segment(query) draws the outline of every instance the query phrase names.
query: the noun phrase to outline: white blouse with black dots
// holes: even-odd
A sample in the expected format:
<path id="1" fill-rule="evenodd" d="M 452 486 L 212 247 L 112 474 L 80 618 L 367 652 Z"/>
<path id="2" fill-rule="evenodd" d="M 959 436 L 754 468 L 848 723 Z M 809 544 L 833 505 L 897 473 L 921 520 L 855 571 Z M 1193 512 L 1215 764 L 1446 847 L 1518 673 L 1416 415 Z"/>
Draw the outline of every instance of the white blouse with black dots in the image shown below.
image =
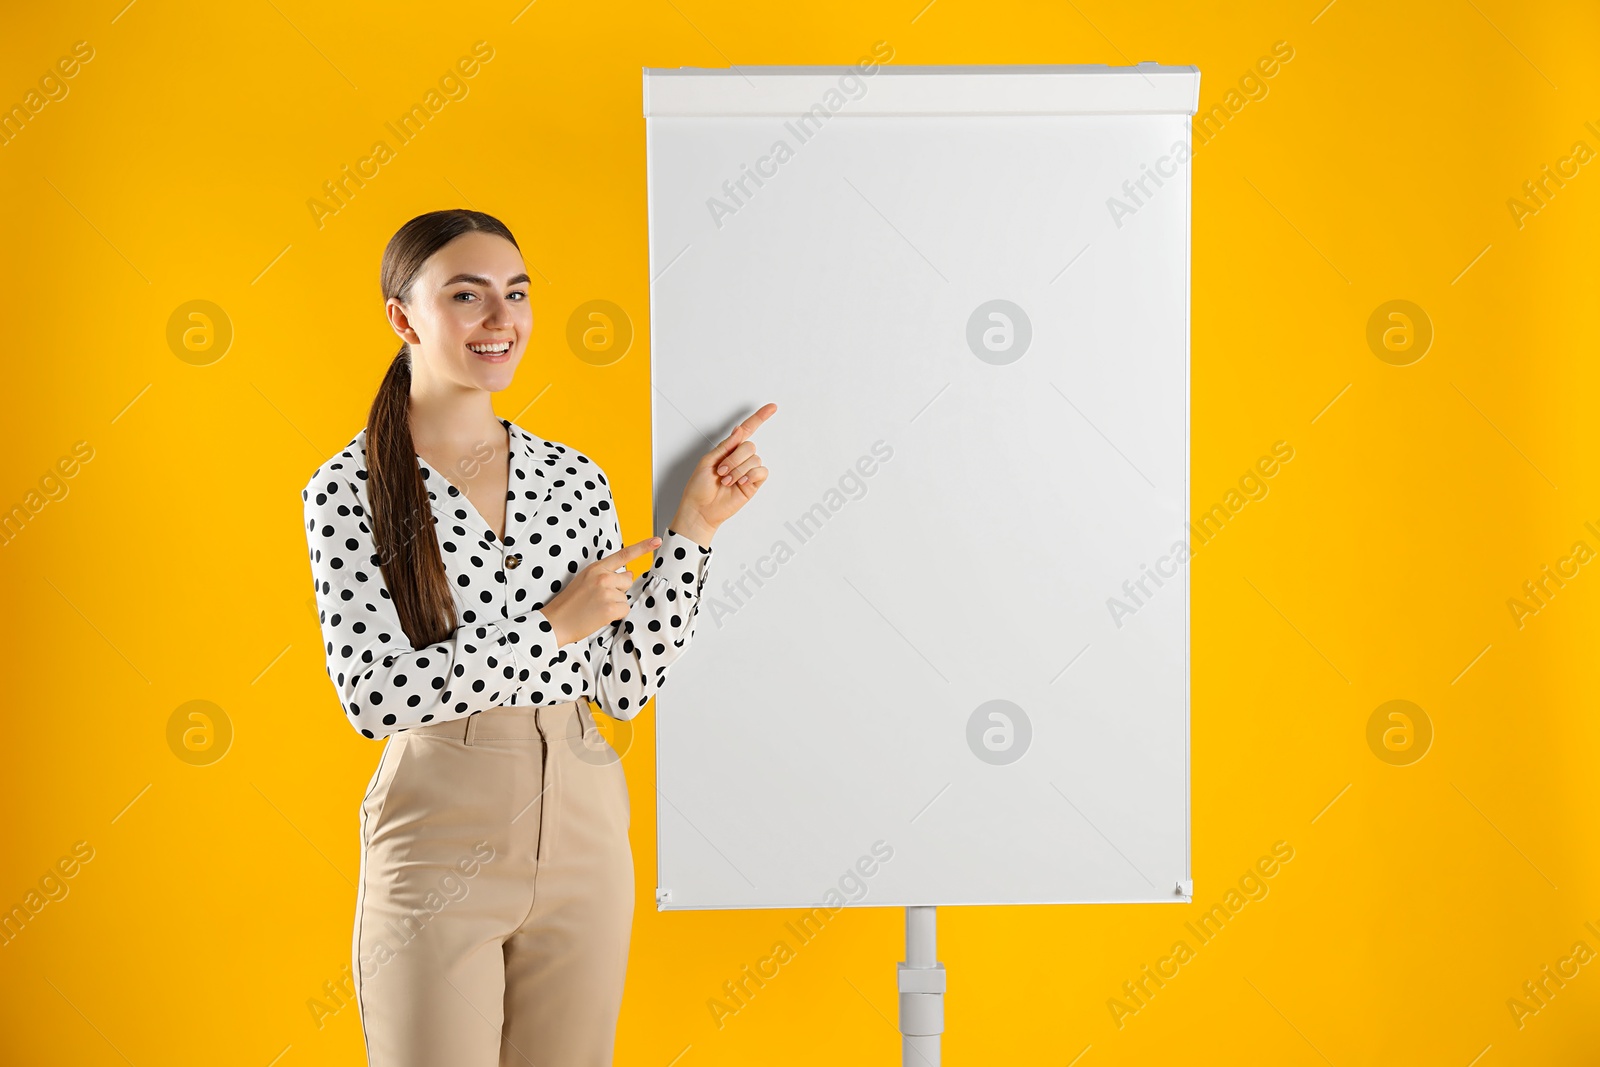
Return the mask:
<path id="1" fill-rule="evenodd" d="M 320 465 L 302 491 L 307 538 L 328 670 L 353 727 L 368 738 L 383 738 L 402 730 L 496 707 L 554 705 L 587 696 L 616 719 L 633 718 L 664 683 L 669 668 L 690 642 L 712 550 L 669 528 L 654 553 L 654 566 L 634 580 L 627 594 L 629 613 L 593 634 L 559 647 L 542 608 L 577 571 L 623 545 L 609 480 L 593 460 L 571 447 L 537 437 L 503 418 L 508 435 L 509 469 L 505 538 L 499 539 L 465 495 L 418 456 L 431 504 L 433 526 L 456 603 L 458 628 L 444 640 L 414 650 L 405 635 L 378 561 L 369 515 L 365 427 L 340 453 Z"/>

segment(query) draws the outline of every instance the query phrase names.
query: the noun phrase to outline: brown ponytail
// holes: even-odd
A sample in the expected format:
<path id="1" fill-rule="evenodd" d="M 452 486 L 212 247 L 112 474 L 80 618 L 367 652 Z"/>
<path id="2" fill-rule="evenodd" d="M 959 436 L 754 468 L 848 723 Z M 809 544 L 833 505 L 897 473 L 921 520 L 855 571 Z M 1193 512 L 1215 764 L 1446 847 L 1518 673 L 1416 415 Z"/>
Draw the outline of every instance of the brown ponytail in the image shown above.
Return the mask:
<path id="1" fill-rule="evenodd" d="M 379 387 L 370 410 L 367 425 L 367 491 L 372 513 L 369 517 L 384 579 L 407 637 L 415 649 L 443 640 L 459 626 L 454 601 L 436 537 L 427 490 L 416 456 L 410 424 L 411 349 L 403 342 Z M 381 259 L 380 282 L 383 297 L 403 299 L 428 258 L 454 238 L 473 231 L 490 232 L 518 245 L 508 228 L 489 214 L 463 209 L 451 209 L 425 213 L 406 222 L 390 240 Z"/>

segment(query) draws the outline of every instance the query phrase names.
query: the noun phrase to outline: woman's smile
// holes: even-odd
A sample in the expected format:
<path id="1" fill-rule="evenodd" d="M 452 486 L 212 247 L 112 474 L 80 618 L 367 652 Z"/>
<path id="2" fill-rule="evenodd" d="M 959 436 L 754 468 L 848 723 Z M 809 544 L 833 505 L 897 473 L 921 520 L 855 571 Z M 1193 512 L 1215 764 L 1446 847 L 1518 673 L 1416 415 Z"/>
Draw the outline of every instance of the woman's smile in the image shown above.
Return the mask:
<path id="1" fill-rule="evenodd" d="M 514 345 L 511 340 L 468 342 L 466 348 L 476 357 L 490 363 L 503 363 L 507 361 Z"/>

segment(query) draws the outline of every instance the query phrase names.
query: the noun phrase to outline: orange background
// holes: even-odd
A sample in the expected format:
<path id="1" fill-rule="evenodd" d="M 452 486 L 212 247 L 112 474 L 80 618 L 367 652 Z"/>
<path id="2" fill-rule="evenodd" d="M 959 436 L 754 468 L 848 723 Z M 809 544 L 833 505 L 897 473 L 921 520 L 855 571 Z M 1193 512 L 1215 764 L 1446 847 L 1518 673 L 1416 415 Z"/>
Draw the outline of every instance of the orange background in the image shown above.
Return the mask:
<path id="1" fill-rule="evenodd" d="M 307 1004 L 349 964 L 359 800 L 381 749 L 349 730 L 323 669 L 297 494 L 311 470 L 355 433 L 394 347 L 376 287 L 382 245 L 413 214 L 451 205 L 489 210 L 517 232 L 535 277 L 536 339 L 498 413 L 594 456 L 612 475 L 627 541 L 651 534 L 642 66 L 850 63 L 887 40 L 896 64 L 1159 62 L 1199 65 L 1207 111 L 1282 40 L 1294 53 L 1194 156 L 1192 505 L 1205 510 L 1281 439 L 1296 455 L 1193 561 L 1193 905 L 941 909 L 939 955 L 949 972 L 947 1063 L 1567 1064 L 1594 1061 L 1600 1030 L 1600 840 L 1595 818 L 1597 577 L 1586 564 L 1520 625 L 1507 603 L 1581 541 L 1600 551 L 1595 339 L 1600 151 L 1600 14 L 1593 5 L 1505 3 L 1143 5 L 970 2 L 762 5 L 666 0 L 613 4 L 182 4 L 114 1 L 13 11 L 0 38 L 0 106 L 17 105 L 79 40 L 93 55 L 0 151 L 9 380 L 0 500 L 24 511 L 3 538 L 11 694 L 0 796 L 8 813 L 0 908 L 20 904 L 81 841 L 93 855 L 0 951 L 0 1058 L 22 1064 L 350 1064 L 362 1059 L 353 1005 L 317 1022 Z M 898 1063 L 894 961 L 903 957 L 900 910 L 844 911 L 719 1029 L 706 1003 L 786 935 L 787 912 L 656 913 L 650 714 L 628 755 L 640 900 L 617 1056 L 619 1064 Z M 494 58 L 320 227 L 307 205 L 481 39 Z M 1108 1005 L 1280 840 L 1295 852 L 1239 914 L 1119 1027 Z M 625 308 L 637 332 L 628 355 L 601 367 L 567 346 L 568 315 L 594 298 Z M 1389 299 L 1411 300 L 1434 330 L 1422 359 L 1397 367 L 1367 345 L 1368 318 Z M 1432 746 L 1407 765 L 1367 735 L 1376 708 L 1398 698 L 1422 709 Z M 194 766 L 168 732 L 175 711 L 197 699 L 233 734 L 223 759 Z M 234 334 L 226 352 L 169 345 L 169 320 L 191 300 L 212 301 Z M 1587 962 L 1533 1014 L 1507 1006 L 1582 941 Z M 1586 161 L 1542 204 L 1523 192 L 1581 142 Z"/>

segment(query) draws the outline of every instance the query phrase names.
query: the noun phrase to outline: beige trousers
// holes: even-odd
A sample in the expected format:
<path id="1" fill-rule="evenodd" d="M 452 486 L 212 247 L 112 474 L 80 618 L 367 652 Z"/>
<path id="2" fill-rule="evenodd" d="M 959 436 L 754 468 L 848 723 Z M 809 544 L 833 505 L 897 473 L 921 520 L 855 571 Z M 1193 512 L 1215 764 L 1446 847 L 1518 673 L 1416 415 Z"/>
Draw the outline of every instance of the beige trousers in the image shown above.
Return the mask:
<path id="1" fill-rule="evenodd" d="M 388 739 L 361 809 L 362 857 L 353 942 L 357 998 L 370 1067 L 598 1067 L 611 1064 L 631 932 L 634 892 L 628 789 L 616 751 L 598 734 L 586 699 L 536 708 L 502 707 L 401 732 Z"/>

